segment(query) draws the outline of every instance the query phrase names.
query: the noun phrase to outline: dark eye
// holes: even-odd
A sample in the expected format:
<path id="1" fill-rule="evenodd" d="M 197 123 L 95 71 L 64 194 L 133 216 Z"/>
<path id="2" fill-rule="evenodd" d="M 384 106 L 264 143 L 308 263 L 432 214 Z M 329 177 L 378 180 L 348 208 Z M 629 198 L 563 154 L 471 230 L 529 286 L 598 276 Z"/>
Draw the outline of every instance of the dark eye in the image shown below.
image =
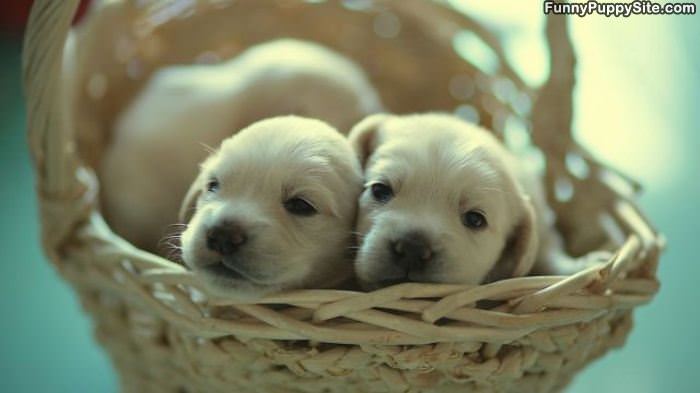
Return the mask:
<path id="1" fill-rule="evenodd" d="M 487 221 L 483 213 L 475 210 L 472 210 L 462 215 L 462 224 L 468 228 L 478 230 L 483 229 L 487 227 Z"/>
<path id="2" fill-rule="evenodd" d="M 286 210 L 290 213 L 294 215 L 303 216 L 310 216 L 316 214 L 317 210 L 307 201 L 301 198 L 296 197 L 287 200 L 283 204 Z"/>
<path id="3" fill-rule="evenodd" d="M 213 178 L 209 180 L 206 187 L 208 192 L 213 192 L 211 193 L 218 191 L 218 190 L 220 186 L 218 179 L 214 178 Z"/>
<path id="4" fill-rule="evenodd" d="M 394 195 L 393 189 L 388 185 L 381 183 L 375 183 L 371 185 L 371 191 L 373 198 L 377 201 L 381 203 L 385 203 L 392 199 Z"/>

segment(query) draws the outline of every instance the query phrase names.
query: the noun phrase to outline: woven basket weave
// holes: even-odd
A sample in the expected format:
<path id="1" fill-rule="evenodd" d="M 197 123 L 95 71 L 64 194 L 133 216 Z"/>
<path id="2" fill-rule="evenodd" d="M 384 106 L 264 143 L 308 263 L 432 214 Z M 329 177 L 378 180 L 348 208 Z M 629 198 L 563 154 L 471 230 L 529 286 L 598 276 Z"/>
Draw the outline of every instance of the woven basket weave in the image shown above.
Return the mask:
<path id="1" fill-rule="evenodd" d="M 636 184 L 601 164 L 573 140 L 571 130 L 574 57 L 563 17 L 547 18 L 547 38 L 551 49 L 550 78 L 539 91 L 527 87 L 509 66 L 498 41 L 480 25 L 442 2 L 421 0 L 346 1 L 248 0 L 110 1 L 93 8 L 81 25 L 68 33 L 78 0 L 35 0 L 25 43 L 24 78 L 29 117 L 29 140 L 36 167 L 43 225 L 43 247 L 63 277 L 72 284 L 95 323 L 97 340 L 107 349 L 120 375 L 124 392 L 551 392 L 561 390 L 584 365 L 624 341 L 630 330 L 633 308 L 650 301 L 657 291 L 656 269 L 663 242 L 632 201 L 638 190 Z M 545 158 L 547 195 L 570 253 L 580 255 L 605 248 L 615 253 L 608 262 L 568 277 L 553 276 L 516 278 L 479 286 L 405 283 L 370 293 L 330 290 L 306 290 L 274 295 L 253 304 L 239 304 L 209 295 L 184 267 L 133 247 L 110 231 L 97 209 L 100 194 L 93 170 L 109 140 L 110 123 L 154 69 L 168 64 L 224 60 L 253 44 L 283 35 L 318 41 L 354 59 L 365 68 L 390 111 L 401 113 L 431 110 L 466 110 L 478 113 L 481 123 L 506 139 L 518 123 Z M 454 45 L 455 38 L 467 30 L 488 44 L 497 62 L 495 73 L 484 72 Z M 494 309 L 477 308 L 483 300 L 498 301 Z"/>

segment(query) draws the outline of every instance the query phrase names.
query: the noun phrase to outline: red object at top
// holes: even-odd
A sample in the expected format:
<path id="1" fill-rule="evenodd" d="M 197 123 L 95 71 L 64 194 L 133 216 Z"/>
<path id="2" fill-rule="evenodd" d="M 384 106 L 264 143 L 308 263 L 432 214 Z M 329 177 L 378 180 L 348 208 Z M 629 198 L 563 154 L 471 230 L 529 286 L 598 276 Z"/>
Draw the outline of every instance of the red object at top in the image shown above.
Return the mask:
<path id="1" fill-rule="evenodd" d="M 33 0 L 11 0 L 9 1 L 4 1 L 0 8 L 0 33 L 10 32 L 10 33 L 23 31 L 28 19 Z M 91 0 L 81 0 L 80 4 L 74 23 L 80 19 L 84 14 Z M 51 0 L 54 1 L 65 1 L 63 0 Z"/>

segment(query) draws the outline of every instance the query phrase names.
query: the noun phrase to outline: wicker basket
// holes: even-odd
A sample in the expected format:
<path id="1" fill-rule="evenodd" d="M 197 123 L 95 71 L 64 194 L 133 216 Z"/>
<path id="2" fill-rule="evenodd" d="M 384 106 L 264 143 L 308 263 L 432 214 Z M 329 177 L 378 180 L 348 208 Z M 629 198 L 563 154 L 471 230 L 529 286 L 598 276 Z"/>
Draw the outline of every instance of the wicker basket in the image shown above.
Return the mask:
<path id="1" fill-rule="evenodd" d="M 602 165 L 572 139 L 571 127 L 574 57 L 563 17 L 547 18 L 547 36 L 551 50 L 550 79 L 539 92 L 526 86 L 509 66 L 497 40 L 481 26 L 443 2 L 420 0 L 358 0 L 352 1 L 250 0 L 110 1 L 93 8 L 79 27 L 68 34 L 78 0 L 35 0 L 25 44 L 24 79 L 29 111 L 29 139 L 36 166 L 43 224 L 43 247 L 63 277 L 71 283 L 94 320 L 97 339 L 108 351 L 120 375 L 123 390 L 133 392 L 436 392 L 549 392 L 561 390 L 583 366 L 613 347 L 622 345 L 631 327 L 632 309 L 651 300 L 659 288 L 655 273 L 663 239 L 652 229 L 632 201 L 639 188 L 633 182 Z M 133 247 L 110 231 L 98 211 L 98 184 L 93 171 L 107 142 L 113 118 L 155 69 L 166 64 L 224 60 L 252 44 L 280 36 L 289 36 L 318 41 L 353 58 L 366 69 L 389 109 L 399 113 L 432 110 L 454 110 L 479 114 L 480 122 L 506 139 L 530 138 L 545 159 L 547 193 L 570 252 L 579 255 L 604 248 L 615 251 L 609 262 L 568 277 L 553 276 L 516 278 L 479 286 L 403 284 L 368 293 L 331 290 L 306 290 L 272 296 L 253 304 L 234 304 L 229 300 L 210 296 L 184 267 Z M 487 45 L 496 61 L 494 72 L 487 72 L 454 45 L 455 36 L 474 34 Z M 498 307 L 487 309 L 477 307 L 484 300 L 497 301 Z"/>

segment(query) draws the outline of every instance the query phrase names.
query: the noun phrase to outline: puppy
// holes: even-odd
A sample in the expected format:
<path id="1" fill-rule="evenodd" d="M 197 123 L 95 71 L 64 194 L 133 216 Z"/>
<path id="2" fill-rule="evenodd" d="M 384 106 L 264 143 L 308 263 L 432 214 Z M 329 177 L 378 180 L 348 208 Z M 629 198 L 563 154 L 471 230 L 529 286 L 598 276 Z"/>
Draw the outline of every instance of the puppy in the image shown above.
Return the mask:
<path id="1" fill-rule="evenodd" d="M 547 208 L 539 179 L 520 162 L 490 132 L 446 114 L 420 114 L 407 116 L 373 115 L 361 122 L 351 131 L 350 140 L 362 163 L 365 177 L 365 189 L 359 200 L 357 230 L 362 240 L 355 265 L 357 278 L 364 287 L 371 289 L 406 281 L 445 283 L 476 284 L 529 273 L 536 261 L 550 260 L 560 243 L 553 233 L 551 215 Z M 546 272 L 554 273 L 553 269 L 544 267 Z"/>
<path id="2" fill-rule="evenodd" d="M 379 97 L 359 67 L 343 56 L 321 46 L 301 41 L 283 39 L 255 46 L 229 61 L 215 65 L 192 65 L 168 67 L 156 73 L 144 89 L 116 122 L 113 139 L 99 170 L 102 187 L 102 211 L 112 228 L 136 246 L 151 251 L 158 251 L 158 243 L 176 222 L 179 204 L 197 173 L 197 166 L 206 156 L 205 146 L 218 146 L 226 137 L 258 120 L 281 115 L 297 114 L 320 119 L 345 132 L 367 115 L 382 110 Z M 281 126 L 279 138 L 288 130 Z"/>
<path id="3" fill-rule="evenodd" d="M 356 211 L 356 201 L 362 189 L 361 169 L 347 140 L 329 125 L 317 120 L 289 116 L 265 120 L 255 123 L 223 142 L 220 149 L 203 163 L 201 171 L 188 192 L 180 212 L 182 222 L 190 221 L 182 235 L 182 258 L 194 272 L 201 274 L 212 290 L 240 298 L 253 298 L 270 292 L 294 288 L 319 288 L 335 286 L 352 275 L 352 261 L 349 251 Z M 194 209 L 195 213 L 190 219 L 189 213 Z"/>

